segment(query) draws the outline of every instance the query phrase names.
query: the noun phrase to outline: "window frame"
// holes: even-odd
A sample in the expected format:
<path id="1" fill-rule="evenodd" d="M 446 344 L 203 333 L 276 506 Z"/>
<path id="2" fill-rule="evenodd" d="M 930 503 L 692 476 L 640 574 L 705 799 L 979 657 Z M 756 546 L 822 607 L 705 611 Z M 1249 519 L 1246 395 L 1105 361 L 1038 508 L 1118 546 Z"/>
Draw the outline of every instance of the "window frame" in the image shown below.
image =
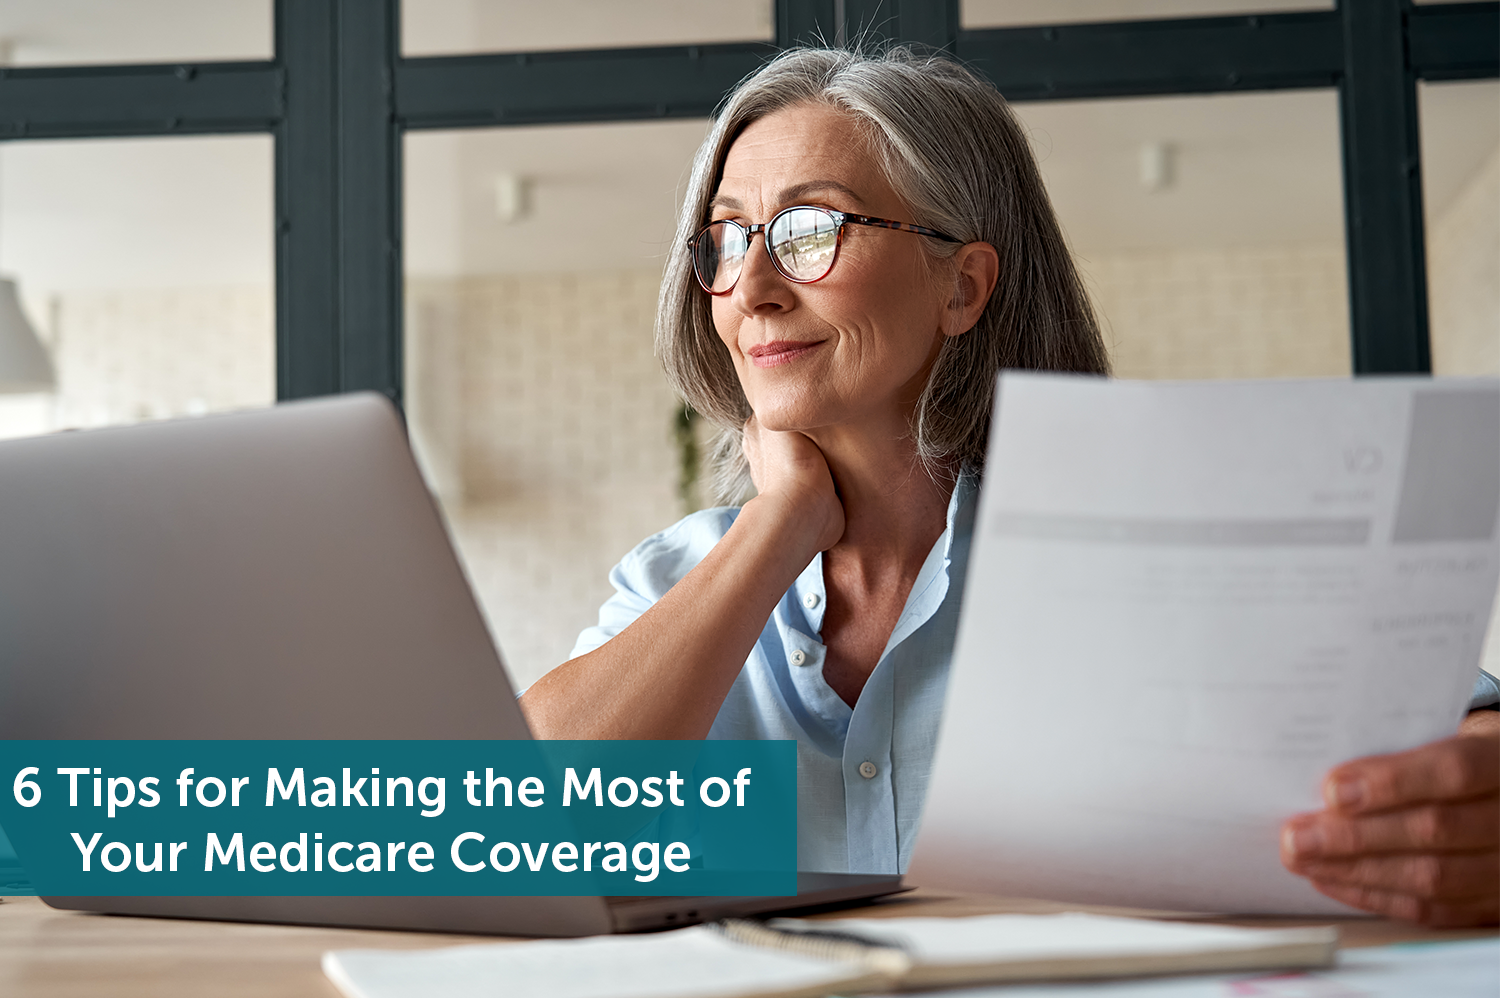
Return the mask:
<path id="1" fill-rule="evenodd" d="M 400 54 L 400 0 L 274 0 L 275 55 L 264 61 L 0 68 L 0 139 L 270 133 L 275 139 L 275 271 L 277 394 L 282 399 L 370 389 L 402 402 L 402 139 L 409 130 L 708 116 L 735 84 L 778 50 L 804 40 L 851 37 L 925 45 L 950 52 L 988 76 L 1011 101 L 1131 97 L 1336 87 L 1339 97 L 1353 367 L 1355 374 L 1430 373 L 1417 81 L 1500 78 L 1500 1 L 1416 6 L 1408 0 L 1338 0 L 1335 10 L 963 30 L 959 0 L 775 0 L 776 41 L 406 58 Z"/>

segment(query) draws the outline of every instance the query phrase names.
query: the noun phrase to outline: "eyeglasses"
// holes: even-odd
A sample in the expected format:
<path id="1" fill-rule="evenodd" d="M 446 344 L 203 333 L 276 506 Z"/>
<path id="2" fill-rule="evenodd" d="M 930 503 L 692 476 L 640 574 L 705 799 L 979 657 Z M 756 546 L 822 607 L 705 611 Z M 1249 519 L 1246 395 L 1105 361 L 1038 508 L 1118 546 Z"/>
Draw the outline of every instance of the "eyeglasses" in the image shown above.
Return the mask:
<path id="1" fill-rule="evenodd" d="M 722 296 L 732 292 L 741 274 L 752 236 L 760 232 L 773 266 L 787 280 L 800 284 L 811 284 L 827 276 L 837 259 L 845 224 L 855 224 L 904 231 L 956 243 L 961 240 L 922 226 L 810 206 L 793 206 L 778 212 L 770 222 L 745 226 L 730 220 L 714 221 L 703 227 L 689 242 L 695 274 L 700 285 L 711 295 Z"/>

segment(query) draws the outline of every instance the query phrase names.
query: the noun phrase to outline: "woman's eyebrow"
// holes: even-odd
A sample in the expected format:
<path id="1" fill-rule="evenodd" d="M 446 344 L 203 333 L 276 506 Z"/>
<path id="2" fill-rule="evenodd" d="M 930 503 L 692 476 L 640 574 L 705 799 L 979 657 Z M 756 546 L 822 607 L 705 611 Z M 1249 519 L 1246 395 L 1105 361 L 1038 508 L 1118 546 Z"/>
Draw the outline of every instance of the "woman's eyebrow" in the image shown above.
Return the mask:
<path id="1" fill-rule="evenodd" d="M 844 184 L 833 180 L 814 180 L 796 184 L 781 191 L 778 196 L 778 205 L 792 205 L 807 199 L 811 195 L 832 191 L 840 193 L 852 199 L 860 206 L 864 205 L 863 200 L 856 191 Z M 720 208 L 739 211 L 744 211 L 744 205 L 736 198 L 723 194 L 715 194 L 710 201 L 708 206 L 711 211 Z"/>
<path id="2" fill-rule="evenodd" d="M 833 180 L 814 180 L 797 184 L 782 190 L 779 195 L 779 204 L 792 204 L 805 199 L 812 194 L 834 191 L 845 195 L 860 205 L 864 204 L 863 200 L 856 191 L 844 184 Z"/>

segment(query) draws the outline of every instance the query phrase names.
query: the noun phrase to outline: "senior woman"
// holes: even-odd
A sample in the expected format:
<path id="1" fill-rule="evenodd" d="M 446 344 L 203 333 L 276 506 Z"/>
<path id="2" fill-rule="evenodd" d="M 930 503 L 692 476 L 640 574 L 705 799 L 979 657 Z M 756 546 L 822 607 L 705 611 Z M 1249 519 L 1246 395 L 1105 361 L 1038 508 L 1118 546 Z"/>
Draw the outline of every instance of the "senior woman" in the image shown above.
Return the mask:
<path id="1" fill-rule="evenodd" d="M 568 661 L 532 685 L 520 702 L 536 735 L 546 738 L 791 738 L 798 742 L 800 868 L 825 871 L 897 872 L 906 868 L 919 822 L 953 644 L 997 372 L 1006 367 L 1107 374 L 1106 350 L 1020 127 L 996 90 L 953 62 L 895 50 L 875 57 L 833 49 L 786 52 L 741 85 L 728 100 L 697 157 L 664 281 L 657 323 L 658 348 L 675 389 L 723 431 L 715 465 L 726 497 L 756 488 L 748 502 L 693 514 L 632 550 L 610 575 L 616 591 Z M 1492 710 L 1467 719 L 1462 736 L 1395 756 L 1355 761 L 1330 774 L 1327 810 L 1288 821 L 1283 861 L 1332 897 L 1376 911 L 1437 922 L 1493 922 L 1497 911 L 1500 727 Z"/>

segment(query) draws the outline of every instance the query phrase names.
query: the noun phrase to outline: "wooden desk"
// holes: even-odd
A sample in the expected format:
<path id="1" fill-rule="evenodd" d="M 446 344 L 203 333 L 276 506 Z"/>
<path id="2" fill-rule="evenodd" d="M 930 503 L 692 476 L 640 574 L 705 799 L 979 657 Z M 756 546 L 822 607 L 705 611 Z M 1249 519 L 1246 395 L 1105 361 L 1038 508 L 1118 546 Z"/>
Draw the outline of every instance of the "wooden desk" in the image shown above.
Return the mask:
<path id="1" fill-rule="evenodd" d="M 338 998 L 338 992 L 321 974 L 319 960 L 325 950 L 343 948 L 413 949 L 498 940 L 488 937 L 262 925 L 99 915 L 53 910 L 35 898 L 9 897 L 0 902 L 0 994 L 10 998 L 214 998 L 240 996 L 300 998 Z M 1076 909 L 1080 906 L 979 896 L 958 896 L 921 890 L 887 901 L 816 917 L 951 916 L 1012 912 L 1039 913 Z M 1475 938 L 1495 932 L 1440 932 L 1409 925 L 1374 919 L 1339 922 L 1344 946 L 1363 946 L 1410 940 Z M 1248 919 L 1235 923 L 1248 925 L 1327 924 L 1294 920 Z"/>

